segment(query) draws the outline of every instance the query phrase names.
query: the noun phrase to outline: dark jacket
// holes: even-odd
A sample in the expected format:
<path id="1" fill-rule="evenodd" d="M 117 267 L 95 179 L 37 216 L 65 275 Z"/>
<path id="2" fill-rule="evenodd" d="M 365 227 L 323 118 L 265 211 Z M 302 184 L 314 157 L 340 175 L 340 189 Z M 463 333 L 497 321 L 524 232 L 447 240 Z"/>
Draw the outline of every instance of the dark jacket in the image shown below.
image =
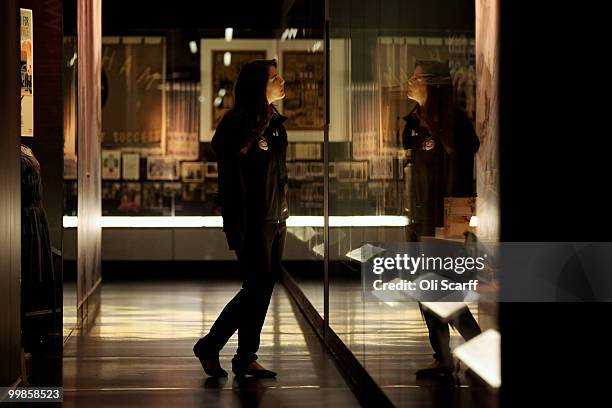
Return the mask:
<path id="1" fill-rule="evenodd" d="M 286 154 L 287 146 L 287 134 L 283 124 L 287 118 L 283 116 L 274 108 L 272 116 L 261 137 L 257 137 L 249 147 L 245 148 L 250 135 L 254 132 L 246 118 L 240 111 L 230 111 L 223 118 L 218 126 L 211 143 L 217 157 L 219 178 L 218 202 L 220 205 L 223 218 L 223 226 L 230 249 L 241 249 L 245 228 L 249 226 L 255 226 L 259 223 L 276 223 L 285 221 L 289 216 L 286 196 L 287 184 Z"/>
<path id="2" fill-rule="evenodd" d="M 432 135 L 421 123 L 419 115 L 419 109 L 415 108 L 411 113 L 403 118 L 406 122 L 403 133 L 402 141 L 404 149 L 412 149 L 413 171 L 413 179 L 411 195 L 411 203 L 412 213 L 415 223 L 419 224 L 419 233 L 423 235 L 433 235 L 436 226 L 443 226 L 444 197 L 470 197 L 475 195 L 474 186 L 474 155 L 478 151 L 480 144 L 479 140 L 468 117 L 463 111 L 456 109 L 453 118 L 452 146 L 443 146 L 444 142 L 436 135 Z"/>

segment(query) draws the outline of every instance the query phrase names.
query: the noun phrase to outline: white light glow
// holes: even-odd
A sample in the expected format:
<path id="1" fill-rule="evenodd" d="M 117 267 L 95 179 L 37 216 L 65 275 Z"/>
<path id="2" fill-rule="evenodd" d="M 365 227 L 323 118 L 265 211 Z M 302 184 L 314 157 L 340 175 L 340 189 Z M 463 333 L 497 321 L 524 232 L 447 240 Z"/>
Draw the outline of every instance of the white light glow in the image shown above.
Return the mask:
<path id="1" fill-rule="evenodd" d="M 233 35 L 233 28 L 229 27 L 225 29 L 225 40 L 228 42 L 232 41 Z"/>
<path id="2" fill-rule="evenodd" d="M 408 219 L 403 216 L 330 216 L 329 223 L 330 227 L 385 227 L 383 226 L 392 227 L 402 227 L 408 225 Z"/>
<path id="3" fill-rule="evenodd" d="M 77 59 L 77 53 L 75 52 L 70 60 L 69 59 L 68 66 L 70 67 L 74 66 L 75 63 Z"/>
<path id="4" fill-rule="evenodd" d="M 196 54 L 198 50 L 197 45 L 195 41 L 190 41 L 189 43 L 189 47 L 192 54 Z"/>
<path id="5" fill-rule="evenodd" d="M 500 344 L 500 333 L 493 329 L 489 329 L 465 343 L 457 347 L 454 352 L 457 358 L 463 362 L 463 363 L 491 386 L 497 388 L 501 386 Z"/>
<path id="6" fill-rule="evenodd" d="M 281 36 L 281 41 L 290 40 L 297 38 L 298 30 L 297 28 L 287 28 L 287 30 L 286 28 Z"/>
<path id="7" fill-rule="evenodd" d="M 223 58 L 223 62 L 225 66 L 230 66 L 231 64 L 231 53 L 229 52 L 225 52 Z"/>
<path id="8" fill-rule="evenodd" d="M 77 226 L 77 217 L 75 216 L 63 216 L 63 227 L 66 228 L 76 228 Z"/>
<path id="9" fill-rule="evenodd" d="M 478 217 L 476 216 L 471 216 L 469 223 L 469 227 L 478 227 Z"/>
<path id="10" fill-rule="evenodd" d="M 100 219 L 101 228 L 200 228 L 204 227 L 215 228 L 221 228 L 223 224 L 221 216 L 155 216 L 151 217 L 143 216 L 105 216 Z M 407 218 L 402 216 L 330 216 L 330 227 L 402 227 L 407 225 Z M 323 228 L 325 219 L 321 216 L 291 216 L 286 221 L 287 227 L 316 227 Z M 73 216 L 63 216 L 63 228 L 73 228 L 77 227 L 77 217 Z"/>
<path id="11" fill-rule="evenodd" d="M 353 250 L 347 253 L 346 256 L 361 263 L 365 262 L 374 256 L 385 251 L 385 249 L 372 245 L 368 243 L 361 247 Z"/>

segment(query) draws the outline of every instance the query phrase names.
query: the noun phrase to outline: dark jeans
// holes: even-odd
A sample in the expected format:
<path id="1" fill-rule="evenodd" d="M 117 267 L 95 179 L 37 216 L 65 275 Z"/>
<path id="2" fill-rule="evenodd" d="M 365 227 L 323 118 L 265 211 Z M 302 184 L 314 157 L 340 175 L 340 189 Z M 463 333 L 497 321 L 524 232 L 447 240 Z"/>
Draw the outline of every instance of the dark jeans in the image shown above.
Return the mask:
<path id="1" fill-rule="evenodd" d="M 463 338 L 467 341 L 480 334 L 481 330 L 478 324 L 470 311 L 467 307 L 456 316 L 448 323 L 441 321 L 440 318 L 419 304 L 422 313 L 428 328 L 430 342 L 434 352 L 433 358 L 443 364 L 451 370 L 453 366 L 453 361 L 450 346 L 450 342 L 449 323 L 458 331 Z"/>
<path id="2" fill-rule="evenodd" d="M 241 289 L 223 310 L 211 328 L 209 333 L 204 337 L 203 343 L 207 350 L 218 353 L 238 329 L 238 349 L 233 361 L 238 364 L 246 364 L 257 360 L 257 353 L 260 343 L 260 336 L 275 283 L 280 275 L 281 267 L 281 260 L 285 243 L 286 229 L 285 222 L 279 223 L 266 223 L 246 227 L 245 238 L 243 249 L 237 252 L 238 260 L 243 279 L 243 284 Z"/>

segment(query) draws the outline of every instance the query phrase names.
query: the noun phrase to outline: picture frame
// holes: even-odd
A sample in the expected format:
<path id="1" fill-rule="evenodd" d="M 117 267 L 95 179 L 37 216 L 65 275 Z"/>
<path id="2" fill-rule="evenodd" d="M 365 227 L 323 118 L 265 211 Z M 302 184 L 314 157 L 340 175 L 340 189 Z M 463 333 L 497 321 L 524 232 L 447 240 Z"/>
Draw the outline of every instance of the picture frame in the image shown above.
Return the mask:
<path id="1" fill-rule="evenodd" d="M 296 180 L 305 180 L 307 176 L 308 168 L 308 163 L 304 162 L 293 162 L 291 167 L 292 171 L 292 173 L 288 175 L 289 179 Z"/>
<path id="2" fill-rule="evenodd" d="M 323 51 L 301 50 L 287 50 L 282 53 L 283 67 L 282 75 L 285 82 L 285 97 L 282 102 L 283 114 L 287 119 L 285 126 L 288 130 L 315 130 L 322 131 L 325 119 L 324 112 L 324 103 L 325 57 Z"/>
<path id="3" fill-rule="evenodd" d="M 127 152 L 122 154 L 122 176 L 124 180 L 140 180 L 140 154 L 132 152 L 128 153 Z"/>
<path id="4" fill-rule="evenodd" d="M 141 197 L 141 183 L 137 182 L 125 182 L 121 184 L 121 197 L 119 209 L 120 210 L 128 212 L 136 212 L 140 211 L 142 202 Z"/>
<path id="5" fill-rule="evenodd" d="M 204 182 L 204 162 L 181 162 L 181 180 L 184 182 Z"/>
<path id="6" fill-rule="evenodd" d="M 131 36 L 111 37 L 105 35 L 102 39 L 102 112 L 103 118 L 101 132 L 102 146 L 106 148 L 137 148 L 160 152 L 165 149 L 166 127 L 166 97 L 165 92 L 166 70 L 166 45 L 164 37 Z M 130 75 L 126 75 L 126 66 L 130 67 Z"/>
<path id="7" fill-rule="evenodd" d="M 261 49 L 254 50 L 234 50 L 230 51 L 224 50 L 213 50 L 211 58 L 212 60 L 212 77 L 211 84 L 212 88 L 211 93 L 213 100 L 211 115 L 211 130 L 215 129 L 225 113 L 234 107 L 234 87 L 239 74 L 243 66 L 250 61 L 257 59 L 266 59 L 266 51 Z M 230 54 L 230 64 L 226 65 L 225 57 Z"/>
<path id="8" fill-rule="evenodd" d="M 217 162 L 205 162 L 205 177 L 208 178 L 218 178 L 218 166 Z"/>
<path id="9" fill-rule="evenodd" d="M 102 180 L 121 180 L 121 152 L 117 150 L 102 150 L 102 158 L 101 162 L 102 166 Z"/>
<path id="10" fill-rule="evenodd" d="M 330 106 L 334 107 L 331 112 L 329 131 L 329 141 L 350 141 L 350 116 L 349 107 L 350 93 L 346 90 L 350 89 L 350 79 L 345 74 L 349 69 L 346 59 L 347 52 L 351 49 L 350 38 L 333 38 L 329 40 L 330 62 Z M 323 52 L 324 43 L 322 39 L 296 39 L 289 41 L 277 40 L 278 55 L 282 57 L 279 60 L 279 70 L 284 79 L 292 71 L 292 67 L 285 61 L 284 54 L 288 52 L 305 52 L 309 53 Z M 289 142 L 323 142 L 323 129 L 295 129 L 289 125 L 288 138 Z M 278 102 L 279 111 L 285 115 L 284 100 Z M 290 90 L 286 86 L 286 92 Z M 287 100 L 291 99 L 291 94 Z"/>
<path id="11" fill-rule="evenodd" d="M 205 195 L 202 183 L 182 183 L 182 201 L 204 201 Z"/>
<path id="12" fill-rule="evenodd" d="M 34 73 L 33 68 L 34 64 L 33 51 L 33 13 L 31 9 L 20 8 L 20 81 L 21 137 L 34 137 L 34 104 L 33 85 Z"/>
<path id="13" fill-rule="evenodd" d="M 143 182 L 142 185 L 142 208 L 146 210 L 158 210 L 163 208 L 163 197 L 162 184 L 158 182 Z"/>
<path id="14" fill-rule="evenodd" d="M 312 163 L 308 163 L 307 166 L 307 177 L 312 178 L 319 178 L 324 177 L 324 163 L 320 162 L 314 162 Z"/>
<path id="15" fill-rule="evenodd" d="M 181 197 L 182 186 L 182 182 L 164 182 L 162 188 L 162 193 L 164 197 Z"/>
<path id="16" fill-rule="evenodd" d="M 101 197 L 102 201 L 115 201 L 119 202 L 121 199 L 121 182 L 101 182 Z"/>
<path id="17" fill-rule="evenodd" d="M 234 53 L 242 52 L 253 53 L 253 57 L 268 59 L 277 57 L 276 41 L 272 39 L 235 39 L 230 42 L 221 39 L 201 38 L 200 43 L 200 97 L 202 102 L 200 112 L 200 142 L 210 142 L 214 133 L 216 123 L 224 112 L 215 113 L 214 102 L 219 95 L 219 82 L 224 71 L 217 61 L 217 68 L 213 59 L 214 52 L 222 53 L 216 55 L 222 55 L 228 52 L 232 55 L 230 63 L 236 61 Z M 239 71 L 235 70 L 225 76 L 224 82 L 232 85 L 232 91 L 226 90 L 224 97 L 233 97 L 233 87 Z"/>
<path id="18" fill-rule="evenodd" d="M 179 177 L 178 163 L 175 158 L 159 156 L 151 156 L 147 158 L 147 180 L 166 180 L 170 181 L 178 179 Z"/>

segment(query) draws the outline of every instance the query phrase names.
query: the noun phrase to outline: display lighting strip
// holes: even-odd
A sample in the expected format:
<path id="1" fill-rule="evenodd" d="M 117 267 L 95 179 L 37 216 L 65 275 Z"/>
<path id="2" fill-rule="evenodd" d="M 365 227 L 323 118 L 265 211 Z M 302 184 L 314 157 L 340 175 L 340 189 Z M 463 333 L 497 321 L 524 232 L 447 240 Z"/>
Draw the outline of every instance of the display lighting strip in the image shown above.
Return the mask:
<path id="1" fill-rule="evenodd" d="M 222 217 L 218 216 L 158 216 L 152 217 L 140 216 L 102 216 L 99 224 L 103 228 L 221 228 L 223 224 Z M 400 216 L 331 216 L 329 220 L 330 227 L 402 227 L 408 225 L 408 217 Z M 290 216 L 286 222 L 287 227 L 324 227 L 324 218 L 320 216 Z M 63 228 L 77 228 L 77 216 L 63 216 Z"/>

